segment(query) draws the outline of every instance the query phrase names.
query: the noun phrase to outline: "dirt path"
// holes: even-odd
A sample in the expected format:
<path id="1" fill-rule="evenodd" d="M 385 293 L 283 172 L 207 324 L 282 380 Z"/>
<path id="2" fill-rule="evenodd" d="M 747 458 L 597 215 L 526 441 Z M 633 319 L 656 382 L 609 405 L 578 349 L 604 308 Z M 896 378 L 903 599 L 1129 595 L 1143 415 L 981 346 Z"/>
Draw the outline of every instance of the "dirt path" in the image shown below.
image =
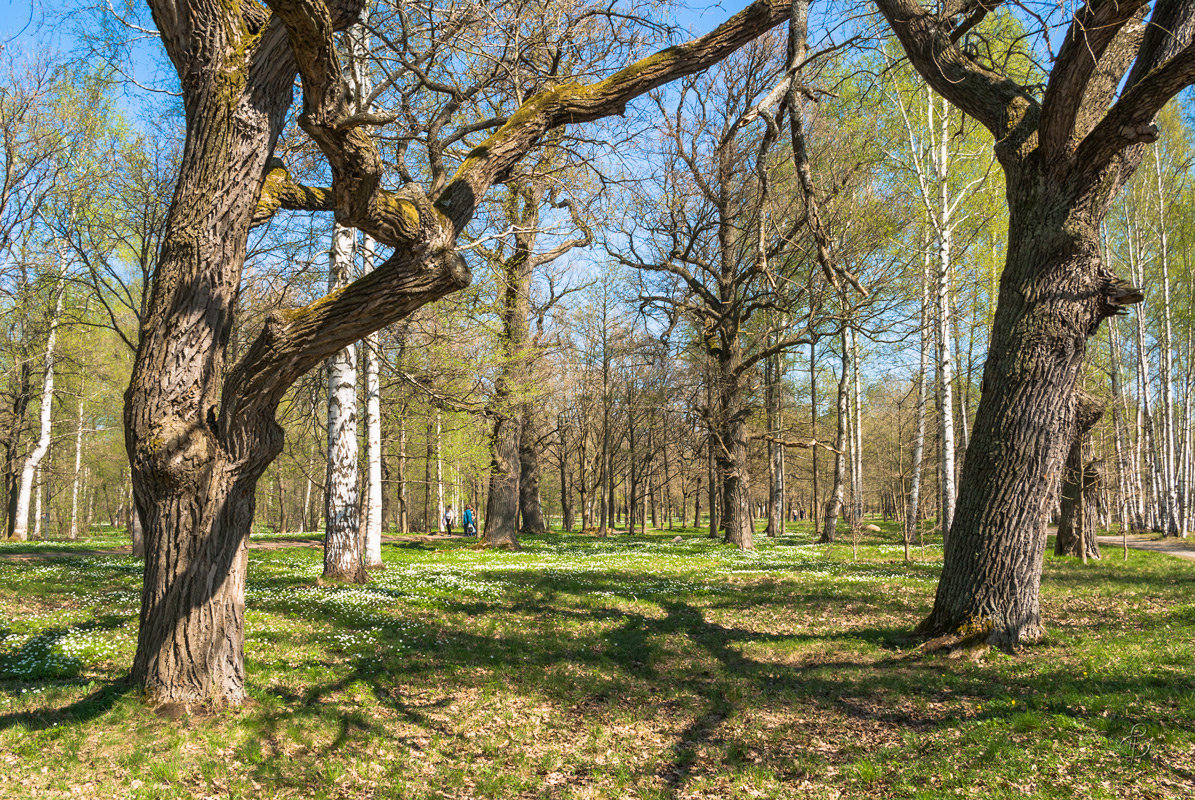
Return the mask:
<path id="1" fill-rule="evenodd" d="M 20 552 L 0 553 L 0 561 L 27 561 L 50 560 L 75 557 L 116 556 L 126 556 L 132 554 L 131 545 L 110 549 L 60 549 Z M 323 543 L 321 539 L 275 537 L 267 539 L 250 540 L 249 548 L 255 550 L 275 550 L 298 547 L 315 548 L 323 548 Z M 461 540 L 467 538 L 462 536 L 449 536 L 445 534 L 412 534 L 410 535 L 383 535 L 383 543 L 431 543 L 439 541 L 448 541 Z M 38 542 L 29 542 L 29 547 L 34 548 L 38 547 Z"/>
<path id="2" fill-rule="evenodd" d="M 1139 535 L 1128 536 L 1127 543 L 1129 548 L 1134 549 L 1166 553 L 1181 558 L 1189 560 L 1195 560 L 1195 543 L 1190 539 L 1176 539 L 1172 538 L 1162 539 Z M 1098 536 L 1097 539 L 1100 545 L 1109 547 L 1122 548 L 1122 536 Z"/>

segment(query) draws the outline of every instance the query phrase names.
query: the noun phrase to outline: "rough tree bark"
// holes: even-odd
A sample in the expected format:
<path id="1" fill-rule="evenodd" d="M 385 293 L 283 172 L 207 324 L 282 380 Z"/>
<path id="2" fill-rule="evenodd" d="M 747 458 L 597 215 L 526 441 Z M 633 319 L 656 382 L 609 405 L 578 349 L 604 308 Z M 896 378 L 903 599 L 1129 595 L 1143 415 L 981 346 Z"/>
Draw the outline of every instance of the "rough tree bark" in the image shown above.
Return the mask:
<path id="1" fill-rule="evenodd" d="M 754 549 L 754 533 L 750 502 L 750 487 L 747 454 L 746 418 L 748 413 L 741 371 L 743 359 L 737 336 L 724 340 L 719 356 L 719 380 L 716 394 L 718 426 L 715 451 L 717 471 L 722 481 L 722 522 L 726 542 L 744 550 Z"/>
<path id="2" fill-rule="evenodd" d="M 1195 78 L 1195 48 L 1191 48 L 1195 2 L 1180 0 L 1154 5 L 1151 23 L 1143 29 L 1145 2 L 1095 2 L 1080 6 L 1056 55 L 1043 95 L 1000 74 L 957 45 L 960 35 L 993 9 L 990 4 L 949 3 L 945 9 L 930 11 L 913 0 L 875 0 L 915 67 L 942 95 L 990 129 L 996 141 L 995 153 L 1004 170 L 1009 211 L 1009 239 L 974 429 L 961 474 L 958 502 L 933 610 L 920 629 L 924 634 L 970 634 L 1007 647 L 1042 636 L 1039 595 L 1046 518 L 1073 427 L 1077 402 L 1074 390 L 1089 339 L 1104 319 L 1141 300 L 1142 294 L 1112 274 L 1099 257 L 1098 226 L 1115 194 L 1140 163 L 1144 144 L 1157 139 L 1154 117 L 1164 104 Z"/>
<path id="3" fill-rule="evenodd" d="M 524 535 L 537 535 L 547 533 L 548 529 L 543 512 L 540 491 L 540 474 L 538 416 L 533 403 L 524 403 L 522 409 L 522 421 L 519 446 L 519 499 L 521 524 L 520 533 Z"/>

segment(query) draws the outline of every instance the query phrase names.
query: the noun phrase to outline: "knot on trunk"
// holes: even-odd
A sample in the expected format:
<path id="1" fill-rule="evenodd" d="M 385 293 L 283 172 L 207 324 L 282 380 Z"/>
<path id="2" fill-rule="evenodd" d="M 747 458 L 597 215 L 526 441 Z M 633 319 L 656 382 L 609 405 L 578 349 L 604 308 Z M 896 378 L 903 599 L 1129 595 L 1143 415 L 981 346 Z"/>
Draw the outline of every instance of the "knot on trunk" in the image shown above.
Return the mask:
<path id="1" fill-rule="evenodd" d="M 1100 306 L 1097 316 L 1097 324 L 1105 318 L 1127 314 L 1127 306 L 1143 302 L 1144 294 L 1142 289 L 1134 286 L 1102 268 L 1104 283 L 1100 293 Z"/>
<path id="2" fill-rule="evenodd" d="M 135 446 L 134 455 L 138 471 L 144 470 L 153 475 L 155 480 L 170 486 L 202 485 L 212 471 L 212 457 L 218 448 L 213 439 L 213 434 L 202 419 L 186 420 L 174 417 L 164 419 L 139 435 Z"/>

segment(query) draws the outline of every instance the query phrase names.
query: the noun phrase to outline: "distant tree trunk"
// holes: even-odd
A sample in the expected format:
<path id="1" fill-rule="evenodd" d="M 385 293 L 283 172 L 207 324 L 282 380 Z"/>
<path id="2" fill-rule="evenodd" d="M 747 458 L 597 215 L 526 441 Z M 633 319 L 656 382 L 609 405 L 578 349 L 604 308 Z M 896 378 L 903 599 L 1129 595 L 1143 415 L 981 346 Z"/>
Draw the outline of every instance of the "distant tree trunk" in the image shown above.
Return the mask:
<path id="1" fill-rule="evenodd" d="M 404 405 L 400 414 L 399 425 L 399 449 L 396 467 L 396 484 L 399 526 L 399 533 L 405 535 L 410 532 L 410 522 L 408 496 L 406 483 L 407 455 L 406 450 L 407 438 L 406 415 L 406 406 Z"/>
<path id="2" fill-rule="evenodd" d="M 1079 390 L 1071 443 L 1062 479 L 1061 498 L 1061 510 L 1055 544 L 1054 555 L 1099 558 L 1098 544 L 1096 540 L 1098 493 L 1101 466 L 1094 462 L 1088 464 L 1084 457 L 1091 429 L 1097 424 L 1105 410 L 1105 403 L 1086 392 Z"/>
<path id="3" fill-rule="evenodd" d="M 564 414 L 560 414 L 557 421 L 558 439 L 559 448 L 558 459 L 561 499 L 561 524 L 564 532 L 572 532 L 575 526 L 575 509 L 572 501 L 570 475 L 570 471 L 568 467 L 568 438 Z"/>
<path id="4" fill-rule="evenodd" d="M 427 421 L 427 427 L 425 439 L 424 479 L 423 516 L 422 527 L 424 533 L 432 533 L 435 529 L 431 526 L 439 524 L 433 519 L 432 502 L 432 466 L 434 459 L 434 423 L 432 418 L 429 414 Z"/>
<path id="5" fill-rule="evenodd" d="M 1116 320 L 1111 318 L 1108 323 L 1114 447 L 1117 467 L 1116 472 L 1117 515 L 1122 529 L 1122 533 L 1126 533 L 1132 526 L 1129 497 L 1131 482 L 1131 470 L 1128 459 L 1128 449 L 1125 435 L 1122 409 L 1123 401 L 1120 346 Z"/>
<path id="6" fill-rule="evenodd" d="M 72 487 L 71 519 L 68 538 L 72 540 L 77 539 L 79 535 L 79 498 L 81 471 L 81 458 L 83 435 L 84 409 L 83 379 L 81 374 L 78 401 L 78 409 L 76 433 L 76 442 Z"/>
<path id="7" fill-rule="evenodd" d="M 1173 386 L 1175 375 L 1173 359 L 1172 309 L 1170 291 L 1170 266 L 1169 239 L 1167 231 L 1167 216 L 1168 206 L 1162 179 L 1161 160 L 1156 150 L 1153 154 L 1154 173 L 1158 206 L 1158 235 L 1160 278 L 1162 292 L 1160 358 L 1160 380 L 1162 391 L 1162 480 L 1163 527 L 1166 535 L 1178 536 L 1178 479 L 1176 463 L 1174 399 Z"/>
<path id="8" fill-rule="evenodd" d="M 16 514 L 16 508 L 20 482 L 20 469 L 18 464 L 31 390 L 32 359 L 21 359 L 18 374 L 17 385 L 13 393 L 13 401 L 11 410 L 8 416 L 10 424 L 5 432 L 4 504 L 5 522 L 5 533 L 7 537 L 12 537 Z"/>
<path id="9" fill-rule="evenodd" d="M 133 557 L 140 558 L 145 558 L 145 543 L 143 530 L 140 515 L 134 502 L 130 508 L 128 516 L 129 531 Z"/>
<path id="10" fill-rule="evenodd" d="M 364 567 L 360 526 L 358 486 L 357 377 L 357 345 L 349 345 L 328 359 L 327 458 L 325 489 L 325 535 L 323 579 L 338 582 L 364 583 L 367 579 Z M 330 263 L 329 290 L 336 290 L 346 285 L 351 279 L 356 236 L 356 230 L 335 223 Z"/>
<path id="11" fill-rule="evenodd" d="M 784 449 L 782 444 L 768 439 L 767 445 L 769 468 L 769 488 L 768 519 L 766 535 L 772 537 L 780 535 L 784 529 Z M 776 354 L 765 360 L 765 397 L 768 433 L 772 436 L 779 436 L 782 428 L 781 355 Z"/>
<path id="12" fill-rule="evenodd" d="M 526 401 L 522 408 L 522 422 L 519 447 L 519 499 L 521 523 L 520 532 L 524 535 L 537 535 L 547 533 L 548 528 L 543 513 L 540 489 L 539 432 L 538 416 L 532 403 Z"/>
<path id="13" fill-rule="evenodd" d="M 850 373 L 846 329 L 844 328 L 841 338 L 842 349 L 841 360 L 841 369 L 837 397 L 837 428 L 835 464 L 833 484 L 830 497 L 825 502 L 822 534 L 819 540 L 822 543 L 834 543 L 838 516 L 842 511 L 848 442 L 848 412 Z"/>
<path id="14" fill-rule="evenodd" d="M 715 452 L 718 446 L 716 442 L 717 436 L 713 414 L 715 391 L 712 358 L 706 372 L 706 408 L 709 415 L 708 423 L 709 429 L 706 441 L 707 465 L 707 484 L 709 512 L 709 538 L 717 538 L 720 527 L 720 510 L 721 492 L 719 492 L 720 479 Z"/>
<path id="15" fill-rule="evenodd" d="M 42 470 L 40 464 L 34 474 L 34 496 L 33 527 L 32 538 L 36 540 L 42 539 L 44 534 L 43 525 L 43 492 L 44 488 L 42 478 Z"/>
<path id="16" fill-rule="evenodd" d="M 306 479 L 302 509 L 302 517 L 300 521 L 301 532 L 305 532 L 311 529 L 313 526 L 311 518 L 311 498 L 313 483 L 309 473 Z M 310 461 L 308 465 L 311 469 Z"/>
<path id="17" fill-rule="evenodd" d="M 817 387 L 816 364 L 816 345 L 811 340 L 809 357 L 810 395 L 810 436 L 813 441 L 817 441 Z M 818 448 L 814 447 L 811 451 L 811 475 L 810 518 L 816 533 L 819 507 L 818 503 L 819 491 Z"/>
<path id="18" fill-rule="evenodd" d="M 862 428 L 861 385 L 859 366 L 858 332 L 852 326 L 849 330 L 849 338 L 851 347 L 852 395 L 851 421 L 853 433 L 853 437 L 851 450 L 853 459 L 851 472 L 852 494 L 852 518 L 855 526 L 860 526 L 864 513 L 863 466 L 863 437 Z"/>
<path id="19" fill-rule="evenodd" d="M 1136 320 L 1137 390 L 1139 410 L 1137 442 L 1145 465 L 1145 474 L 1142 480 L 1143 523 L 1148 528 L 1160 531 L 1164 530 L 1162 465 L 1158 450 L 1155 432 L 1155 422 L 1151 398 L 1152 384 L 1150 376 L 1149 347 L 1144 314 L 1135 314 Z M 1134 215 L 1130 215 L 1127 250 L 1134 283 L 1141 286 L 1144 282 L 1144 270 L 1140 227 Z"/>
<path id="20" fill-rule="evenodd" d="M 927 419 L 928 373 L 928 352 L 931 339 L 928 328 L 930 303 L 928 277 L 928 264 L 923 268 L 922 279 L 922 291 L 920 321 L 920 353 L 917 383 L 916 415 L 917 419 L 912 462 L 912 476 L 904 527 L 905 559 L 909 559 L 909 548 L 915 532 L 920 530 L 920 492 L 923 469 L 923 458 Z"/>
<path id="21" fill-rule="evenodd" d="M 582 419 L 578 427 L 577 436 L 577 481 L 578 503 L 581 516 L 581 531 L 590 527 L 591 516 L 588 478 L 587 473 L 587 460 L 588 456 L 587 447 L 588 428 Z"/>
<path id="22" fill-rule="evenodd" d="M 287 524 L 286 501 L 284 480 L 281 469 L 276 469 L 275 474 L 276 486 L 278 501 L 278 533 L 287 533 Z"/>

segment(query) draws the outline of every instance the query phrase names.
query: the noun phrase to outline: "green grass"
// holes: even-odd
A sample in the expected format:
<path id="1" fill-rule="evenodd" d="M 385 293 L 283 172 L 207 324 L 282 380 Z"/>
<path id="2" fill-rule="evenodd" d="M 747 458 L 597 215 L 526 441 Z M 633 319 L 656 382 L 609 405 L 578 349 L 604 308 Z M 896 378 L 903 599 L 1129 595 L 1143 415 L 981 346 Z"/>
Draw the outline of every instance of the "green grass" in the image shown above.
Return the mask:
<path id="1" fill-rule="evenodd" d="M 939 569 L 940 548 L 930 546 L 906 565 L 891 524 L 862 543 L 855 561 L 850 543 L 817 547 L 803 531 L 759 543 L 758 554 L 743 554 L 712 542 L 695 530 L 606 539 L 557 535 L 528 540 L 520 553 L 478 552 L 465 540 L 403 543 L 383 548 L 388 568 L 363 588 L 317 588 L 322 553 L 310 547 L 252 551 L 246 619 L 249 704 L 236 712 L 171 721 L 152 714 L 123 680 L 134 650 L 140 576 L 138 561 L 125 556 L 63 555 L 30 561 L 40 545 L 0 545 L 0 553 L 21 551 L 27 560 L 0 560 L 0 797 L 590 798 L 885 797 L 1195 797 L 1195 564 L 1159 554 L 1110 552 L 1088 565 L 1047 556 L 1042 596 L 1049 640 L 1015 655 L 992 653 L 981 663 L 921 653 L 906 634 L 928 610 Z"/>

